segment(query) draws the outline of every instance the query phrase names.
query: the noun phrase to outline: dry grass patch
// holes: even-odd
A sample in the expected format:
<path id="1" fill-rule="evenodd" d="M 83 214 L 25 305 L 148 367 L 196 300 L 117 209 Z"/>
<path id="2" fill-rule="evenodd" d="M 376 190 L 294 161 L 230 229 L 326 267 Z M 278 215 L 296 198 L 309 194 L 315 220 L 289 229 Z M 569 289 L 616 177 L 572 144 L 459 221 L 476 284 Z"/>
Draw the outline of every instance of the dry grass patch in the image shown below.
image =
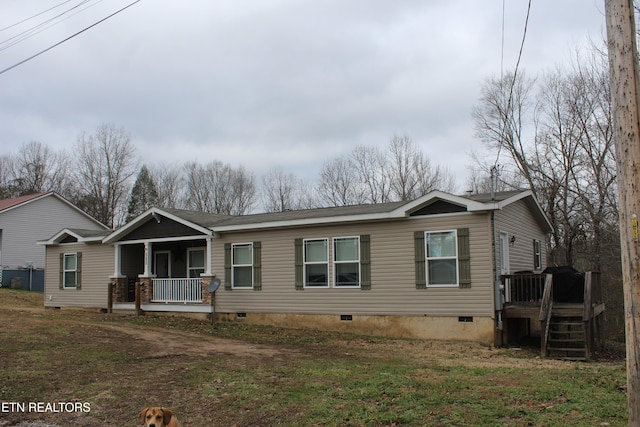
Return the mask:
<path id="1" fill-rule="evenodd" d="M 43 310 L 41 294 L 0 289 L 0 338 L 3 344 L 0 348 L 0 399 L 4 402 L 43 402 L 76 401 L 90 403 L 91 413 L 0 413 L 0 420 L 8 426 L 35 419 L 66 426 L 134 425 L 139 409 L 153 404 L 171 407 L 185 426 L 412 426 L 437 425 L 465 426 L 626 425 L 625 367 L 623 360 L 600 363 L 577 363 L 541 360 L 535 350 L 495 349 L 472 343 L 402 340 L 238 324 L 220 324 L 214 331 L 208 322 L 162 316 L 118 316 L 83 310 Z"/>

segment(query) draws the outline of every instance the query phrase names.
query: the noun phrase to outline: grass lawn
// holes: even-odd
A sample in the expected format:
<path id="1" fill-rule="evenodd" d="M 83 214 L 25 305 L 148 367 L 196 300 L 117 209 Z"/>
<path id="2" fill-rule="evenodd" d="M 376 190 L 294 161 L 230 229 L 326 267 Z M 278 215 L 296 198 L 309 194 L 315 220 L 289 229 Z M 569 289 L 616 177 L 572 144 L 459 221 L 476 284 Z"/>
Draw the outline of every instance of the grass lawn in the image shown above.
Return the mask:
<path id="1" fill-rule="evenodd" d="M 623 359 L 587 363 L 540 360 L 537 349 L 494 349 L 472 343 L 388 339 L 333 333 L 253 326 L 240 323 L 219 324 L 214 330 L 208 322 L 164 316 L 128 316 L 101 314 L 94 311 L 42 309 L 42 294 L 0 289 L 0 427 L 11 426 L 30 419 L 67 426 L 137 425 L 137 413 L 146 406 L 169 406 L 185 427 L 235 426 L 627 426 L 626 369 Z M 79 402 L 84 410 L 66 411 L 73 406 L 50 407 L 51 411 L 24 412 L 14 404 Z"/>

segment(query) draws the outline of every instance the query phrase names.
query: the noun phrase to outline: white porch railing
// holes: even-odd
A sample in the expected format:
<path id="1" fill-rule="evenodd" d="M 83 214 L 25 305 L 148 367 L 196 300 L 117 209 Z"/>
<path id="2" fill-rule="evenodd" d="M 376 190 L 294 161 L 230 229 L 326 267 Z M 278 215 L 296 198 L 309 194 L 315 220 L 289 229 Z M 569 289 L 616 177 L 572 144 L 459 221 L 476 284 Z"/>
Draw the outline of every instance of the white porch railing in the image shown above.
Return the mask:
<path id="1" fill-rule="evenodd" d="M 152 302 L 163 303 L 202 303 L 202 278 L 157 278 L 153 280 L 153 295 Z"/>

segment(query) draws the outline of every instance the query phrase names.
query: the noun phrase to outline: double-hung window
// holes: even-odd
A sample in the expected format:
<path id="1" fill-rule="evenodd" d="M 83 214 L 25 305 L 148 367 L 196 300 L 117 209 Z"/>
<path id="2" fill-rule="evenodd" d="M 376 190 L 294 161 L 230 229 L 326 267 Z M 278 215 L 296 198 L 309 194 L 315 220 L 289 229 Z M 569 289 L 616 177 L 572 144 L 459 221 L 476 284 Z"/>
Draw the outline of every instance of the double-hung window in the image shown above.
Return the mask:
<path id="1" fill-rule="evenodd" d="M 188 248 L 187 254 L 188 262 L 188 278 L 199 278 L 204 273 L 205 263 L 205 248 Z"/>
<path id="2" fill-rule="evenodd" d="M 253 288 L 253 243 L 243 243 L 241 244 L 232 244 L 232 268 L 231 270 L 232 274 L 232 288 Z"/>
<path id="3" fill-rule="evenodd" d="M 65 253 L 63 259 L 63 288 L 67 289 L 70 288 L 77 288 L 78 284 L 78 253 Z"/>
<path id="4" fill-rule="evenodd" d="M 458 285 L 458 261 L 457 238 L 456 230 L 447 231 L 427 232 L 425 234 L 427 273 L 427 286 L 454 286 Z"/>
<path id="5" fill-rule="evenodd" d="M 304 271 L 304 287 L 329 287 L 328 252 L 328 239 L 307 239 L 303 241 Z"/>
<path id="6" fill-rule="evenodd" d="M 533 241 L 534 261 L 534 270 L 538 270 L 542 269 L 542 250 L 541 245 L 542 245 L 540 240 L 535 240 Z"/>
<path id="7" fill-rule="evenodd" d="M 334 253 L 334 287 L 360 287 L 360 241 L 359 237 L 341 237 L 333 239 Z"/>

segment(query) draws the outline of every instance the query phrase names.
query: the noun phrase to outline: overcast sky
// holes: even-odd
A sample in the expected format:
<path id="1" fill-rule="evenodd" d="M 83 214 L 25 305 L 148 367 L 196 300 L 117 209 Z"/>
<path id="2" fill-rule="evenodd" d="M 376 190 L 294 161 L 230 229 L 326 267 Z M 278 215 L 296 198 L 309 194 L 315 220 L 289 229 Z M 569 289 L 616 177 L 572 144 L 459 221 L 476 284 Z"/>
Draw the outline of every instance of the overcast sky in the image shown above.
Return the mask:
<path id="1" fill-rule="evenodd" d="M 274 166 L 315 181 L 324 160 L 348 153 L 358 144 L 386 146 L 394 135 L 409 135 L 436 164 L 448 167 L 462 187 L 467 178 L 470 151 L 482 149 L 474 134 L 471 113 L 486 79 L 500 75 L 502 61 L 506 70 L 514 68 L 523 34 L 528 1 L 506 0 L 504 20 L 504 50 L 502 46 L 503 0 L 203 0 L 181 1 L 142 0 L 124 11 L 30 61 L 0 75 L 0 155 L 14 153 L 20 144 L 36 140 L 56 149 L 70 149 L 81 132 L 93 133 L 99 124 L 110 123 L 129 131 L 141 161 L 147 164 L 220 161 L 249 169 L 259 177 Z M 49 47 L 130 4 L 134 0 L 46 1 L 3 0 L 0 6 L 0 71 Z M 577 48 L 605 36 L 604 0 L 533 0 L 521 66 L 530 77 L 569 63 Z M 15 36 L 49 19 L 53 25 L 22 41 Z M 65 20 L 51 19 L 74 7 Z M 14 24 L 61 5 L 21 24 Z"/>

